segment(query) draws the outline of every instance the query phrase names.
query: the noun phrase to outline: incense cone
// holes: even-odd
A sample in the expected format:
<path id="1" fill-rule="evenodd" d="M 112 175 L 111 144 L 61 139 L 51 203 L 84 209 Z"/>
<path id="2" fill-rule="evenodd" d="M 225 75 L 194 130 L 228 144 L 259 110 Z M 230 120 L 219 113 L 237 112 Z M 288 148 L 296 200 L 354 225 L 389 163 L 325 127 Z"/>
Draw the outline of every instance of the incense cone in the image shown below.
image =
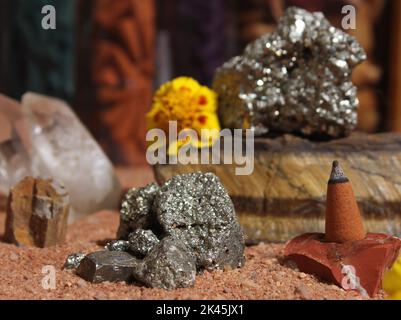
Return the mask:
<path id="1" fill-rule="evenodd" d="M 326 225 L 326 234 L 316 233 L 303 234 L 289 241 L 284 250 L 284 256 L 295 262 L 300 271 L 316 275 L 334 283 L 346 290 L 357 290 L 363 295 L 368 295 L 372 297 L 380 290 L 384 273 L 396 260 L 401 248 L 401 239 L 389 235 L 372 233 L 366 234 L 351 185 L 337 161 L 334 161 L 327 192 Z"/>
<path id="2" fill-rule="evenodd" d="M 349 241 L 355 241 L 364 239 L 366 237 L 366 233 L 358 206 L 354 194 L 351 183 L 345 175 L 341 167 L 337 161 L 333 162 L 332 170 L 327 190 L 326 214 L 325 235 L 326 241 L 331 242 L 343 243 Z"/>

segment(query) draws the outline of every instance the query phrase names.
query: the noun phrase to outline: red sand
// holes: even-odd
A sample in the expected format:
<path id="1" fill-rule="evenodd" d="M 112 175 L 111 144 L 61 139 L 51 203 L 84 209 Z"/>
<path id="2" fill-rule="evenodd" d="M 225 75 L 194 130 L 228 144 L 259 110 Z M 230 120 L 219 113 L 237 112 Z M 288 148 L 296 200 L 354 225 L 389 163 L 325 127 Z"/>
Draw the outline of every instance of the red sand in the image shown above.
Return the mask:
<path id="1" fill-rule="evenodd" d="M 283 263 L 282 258 L 283 245 L 266 243 L 246 248 L 246 265 L 241 269 L 207 272 L 197 276 L 195 287 L 169 291 L 146 288 L 140 285 L 121 283 L 111 283 L 91 284 L 78 277 L 70 270 L 61 270 L 66 258 L 69 254 L 81 251 L 87 253 L 101 249 L 108 240 L 114 239 L 118 225 L 119 215 L 115 212 L 108 212 L 104 211 L 89 216 L 70 226 L 68 230 L 66 244 L 46 249 L 32 248 L 17 248 L 16 246 L 0 242 L 0 299 L 363 299 L 360 295 L 354 292 L 347 292 L 336 286 L 322 282 L 313 276 L 300 272 L 291 263 Z M 117 172 L 124 187 L 137 186 L 142 186 L 154 180 L 151 168 L 147 167 L 134 169 L 118 168 Z M 42 278 L 47 275 L 42 273 L 42 268 L 48 265 L 54 266 L 56 271 L 56 288 L 52 290 L 42 289 Z M 0 238 L 4 232 L 5 214 L 0 211 Z M 385 295 L 381 293 L 375 298 L 382 299 Z"/>
<path id="2" fill-rule="evenodd" d="M 114 238 L 118 223 L 118 213 L 103 211 L 87 217 L 69 227 L 66 244 L 47 249 L 31 248 L 18 248 L 11 244 L 0 243 L 0 299 L 362 299 L 356 292 L 347 292 L 334 285 L 321 282 L 314 277 L 300 272 L 290 264 L 282 264 L 282 254 L 283 244 L 263 244 L 246 248 L 246 265 L 241 269 L 207 272 L 198 276 L 194 287 L 169 291 L 158 289 L 152 289 L 133 284 L 119 283 L 111 283 L 91 284 L 76 276 L 72 270 L 61 270 L 66 257 L 71 253 L 82 251 L 86 253 L 97 250 L 109 239 Z M 54 265 L 56 272 L 56 289 L 52 290 L 43 289 L 41 284 L 43 279 L 42 268 L 47 265 Z M 4 230 L 5 214 L 0 212 L 0 235 Z M 382 293 L 376 298 L 384 298 Z"/>

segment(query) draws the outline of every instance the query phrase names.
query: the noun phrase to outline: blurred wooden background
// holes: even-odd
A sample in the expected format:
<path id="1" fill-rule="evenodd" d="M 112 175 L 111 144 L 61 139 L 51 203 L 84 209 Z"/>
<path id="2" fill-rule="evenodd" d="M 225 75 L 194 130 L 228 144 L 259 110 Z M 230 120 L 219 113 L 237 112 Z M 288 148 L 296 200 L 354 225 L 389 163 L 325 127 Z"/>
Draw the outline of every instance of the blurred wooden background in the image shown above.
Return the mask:
<path id="1" fill-rule="evenodd" d="M 368 59 L 355 70 L 353 79 L 359 90 L 359 130 L 367 132 L 394 131 L 401 132 L 401 27 L 401 0 L 145 0 L 29 0 L 0 0 L 0 92 L 18 99 L 23 92 L 30 90 L 59 97 L 68 100 L 116 164 L 146 164 L 144 136 L 146 130 L 144 115 L 150 107 L 153 92 L 163 81 L 182 75 L 194 77 L 204 84 L 210 84 L 215 68 L 234 55 L 241 53 L 246 44 L 265 33 L 273 31 L 278 20 L 288 6 L 299 6 L 311 11 L 322 11 L 335 26 L 341 27 L 341 8 L 349 3 L 357 8 L 357 28 L 350 31 L 360 42 L 368 54 Z M 40 9 L 43 4 L 52 4 L 59 9 L 58 28 L 50 32 L 41 30 L 40 23 L 42 16 Z"/>

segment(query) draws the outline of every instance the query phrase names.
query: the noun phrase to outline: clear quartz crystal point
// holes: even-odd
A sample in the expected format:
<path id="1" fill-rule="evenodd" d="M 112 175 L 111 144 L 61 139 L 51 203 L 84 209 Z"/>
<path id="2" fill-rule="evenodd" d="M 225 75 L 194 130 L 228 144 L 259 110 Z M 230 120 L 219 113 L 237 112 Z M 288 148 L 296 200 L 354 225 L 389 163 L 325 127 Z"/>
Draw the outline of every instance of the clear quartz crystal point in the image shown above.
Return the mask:
<path id="1" fill-rule="evenodd" d="M 67 188 L 70 195 L 72 210 L 70 214 L 70 222 L 83 215 L 95 212 L 102 209 L 112 209 L 118 207 L 121 193 L 121 188 L 114 171 L 113 165 L 97 143 L 72 110 L 66 103 L 60 100 L 33 93 L 26 93 L 22 98 L 22 110 L 26 120 L 32 146 L 31 158 L 33 174 L 45 178 L 50 176 L 64 184 Z"/>
<path id="2" fill-rule="evenodd" d="M 0 193 L 7 194 L 10 188 L 16 184 L 26 176 L 31 175 L 29 153 L 30 145 L 28 136 L 24 122 L 22 112 L 18 102 L 0 94 Z"/>

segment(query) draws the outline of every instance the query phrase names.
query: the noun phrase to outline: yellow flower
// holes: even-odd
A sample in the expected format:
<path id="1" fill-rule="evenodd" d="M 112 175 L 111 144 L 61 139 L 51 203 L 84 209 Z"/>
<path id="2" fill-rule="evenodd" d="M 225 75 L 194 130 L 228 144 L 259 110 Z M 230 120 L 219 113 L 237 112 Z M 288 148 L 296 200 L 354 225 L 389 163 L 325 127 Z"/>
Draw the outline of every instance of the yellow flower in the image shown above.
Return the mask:
<path id="1" fill-rule="evenodd" d="M 190 139 L 191 144 L 196 147 L 211 146 L 217 138 L 220 127 L 218 117 L 216 113 L 217 109 L 217 97 L 215 92 L 207 87 L 201 85 L 194 79 L 187 77 L 179 77 L 162 85 L 154 95 L 152 107 L 146 117 L 148 129 L 158 128 L 163 130 L 168 137 L 169 125 L 169 121 L 177 121 L 177 130 L 178 134 L 185 129 L 191 129 L 195 130 L 199 139 Z M 187 141 L 173 141 L 169 142 L 168 154 L 177 154 L 178 150 L 183 144 L 188 143 L 188 138 Z M 212 131 L 203 131 L 208 134 L 205 140 L 201 140 L 202 129 L 208 129 Z"/>
<path id="2" fill-rule="evenodd" d="M 390 299 L 395 300 L 401 300 L 401 256 L 394 264 L 390 270 L 386 273 L 383 279 L 383 288 L 390 297 Z"/>

